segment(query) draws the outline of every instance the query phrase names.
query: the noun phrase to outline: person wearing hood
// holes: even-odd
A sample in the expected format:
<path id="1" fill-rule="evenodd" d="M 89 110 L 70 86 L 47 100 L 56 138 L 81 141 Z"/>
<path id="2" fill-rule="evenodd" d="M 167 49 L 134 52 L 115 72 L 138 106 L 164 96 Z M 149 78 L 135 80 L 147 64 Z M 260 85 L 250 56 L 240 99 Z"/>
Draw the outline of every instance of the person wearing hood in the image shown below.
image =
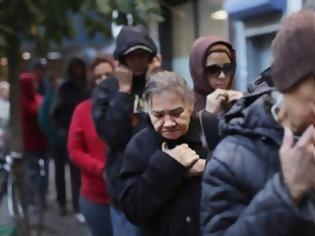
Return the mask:
<path id="1" fill-rule="evenodd" d="M 315 234 L 315 197 L 314 193 L 315 185 L 315 127 L 315 71 L 314 67 L 315 49 L 313 45 L 315 38 L 315 16 L 314 12 L 304 10 L 293 14 L 285 18 L 273 42 L 272 47 L 274 61 L 271 68 L 271 75 L 275 88 L 256 93 L 243 97 L 223 118 L 221 128 L 225 138 L 218 144 L 206 169 L 202 184 L 201 211 L 201 235 L 224 236 L 237 235 L 248 236 L 252 235 L 285 236 L 310 236 Z"/>
<path id="2" fill-rule="evenodd" d="M 146 117 L 143 111 L 144 105 L 142 98 L 146 80 L 146 75 L 157 53 L 157 47 L 152 39 L 144 28 L 140 26 L 124 26 L 117 37 L 114 55 L 115 59 L 119 61 L 119 65 L 112 76 L 103 81 L 95 88 L 92 98 L 93 105 L 92 114 L 95 126 L 99 136 L 108 144 L 107 162 L 106 169 L 109 193 L 112 203 L 111 213 L 113 225 L 113 235 L 136 235 L 137 228 L 130 224 L 123 214 L 119 209 L 119 205 L 118 201 L 121 188 L 121 183 L 119 179 L 119 174 L 123 159 L 123 154 L 128 143 L 132 136 L 142 129 L 146 123 Z"/>
<path id="3" fill-rule="evenodd" d="M 36 85 L 35 76 L 33 73 L 25 72 L 20 74 L 21 96 L 22 127 L 23 135 L 23 158 L 26 160 L 28 177 L 27 183 L 30 184 L 36 183 L 36 189 L 40 194 L 40 202 L 35 202 L 39 200 L 34 198 L 33 188 L 28 188 L 30 210 L 36 210 L 37 204 L 45 204 L 45 200 L 48 184 L 48 169 L 47 146 L 47 141 L 39 126 L 38 117 L 38 113 L 39 107 L 42 101 L 42 96 L 36 92 Z M 41 167 L 39 161 L 43 159 L 44 163 L 43 168 L 45 175 L 40 174 Z"/>
<path id="4" fill-rule="evenodd" d="M 90 96 L 90 92 L 88 88 L 87 80 L 86 65 L 82 59 L 78 58 L 71 58 L 67 67 L 66 78 L 60 85 L 58 89 L 54 105 L 52 108 L 51 117 L 53 125 L 57 131 L 59 141 L 55 142 L 58 144 L 54 149 L 55 167 L 55 177 L 57 193 L 57 200 L 60 210 L 60 215 L 67 215 L 66 200 L 65 166 L 69 162 L 70 167 L 71 181 L 72 203 L 73 209 L 75 213 L 79 213 L 79 204 L 80 174 L 79 169 L 70 162 L 67 151 L 67 137 L 72 115 L 76 105 Z M 80 222 L 81 218 L 81 215 L 77 214 L 76 216 Z"/>
<path id="5" fill-rule="evenodd" d="M 232 85 L 236 68 L 236 62 L 235 51 L 230 43 L 216 36 L 203 36 L 194 41 L 189 61 L 190 71 L 193 81 L 193 87 L 195 94 L 196 101 L 195 106 L 195 113 L 205 109 L 212 114 L 217 116 L 228 109 L 232 103 L 239 99 L 243 94 L 240 92 L 231 90 Z"/>
<path id="6" fill-rule="evenodd" d="M 36 61 L 32 66 L 32 68 L 31 70 L 35 77 L 35 80 L 38 94 L 39 94 L 42 96 L 44 96 L 46 91 L 45 90 L 45 82 L 46 74 L 48 69 L 47 66 L 40 61 Z"/>
<path id="7" fill-rule="evenodd" d="M 220 140 L 220 136 L 218 128 L 220 118 L 243 94 L 237 91 L 231 90 L 233 82 L 236 66 L 235 50 L 230 43 L 216 36 L 202 36 L 195 40 L 190 55 L 190 70 L 193 81 L 193 87 L 195 95 L 195 105 L 194 112 L 199 118 L 203 128 L 202 137 L 204 146 L 208 148 L 209 152 L 212 152 Z"/>

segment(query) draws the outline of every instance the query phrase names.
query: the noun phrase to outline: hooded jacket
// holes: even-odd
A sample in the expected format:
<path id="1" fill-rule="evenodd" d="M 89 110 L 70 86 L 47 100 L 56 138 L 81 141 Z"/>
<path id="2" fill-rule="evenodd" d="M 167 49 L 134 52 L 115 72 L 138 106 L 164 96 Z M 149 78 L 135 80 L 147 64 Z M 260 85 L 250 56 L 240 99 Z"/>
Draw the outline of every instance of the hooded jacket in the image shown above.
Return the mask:
<path id="1" fill-rule="evenodd" d="M 114 58 L 124 65 L 126 65 L 124 58 L 127 52 L 133 48 L 138 46 L 144 48 L 150 52 L 152 58 L 156 56 L 157 52 L 157 47 L 145 28 L 141 26 L 124 26 L 117 37 L 116 46 L 114 53 Z M 133 77 L 132 92 L 132 96 L 136 94 L 141 97 L 145 86 L 146 80 L 145 73 L 144 75 L 134 76 Z"/>
<path id="2" fill-rule="evenodd" d="M 210 86 L 207 78 L 204 73 L 204 69 L 206 58 L 208 54 L 208 49 L 213 46 L 217 44 L 223 44 L 229 49 L 230 53 L 228 56 L 230 57 L 231 63 L 236 63 L 235 55 L 235 51 L 231 44 L 221 38 L 214 36 L 204 36 L 197 39 L 194 43 L 190 54 L 189 63 L 191 76 L 192 76 L 195 95 L 196 100 L 195 105 L 195 113 L 205 108 L 206 100 L 207 95 L 215 90 Z M 231 81 L 232 84 L 233 80 L 233 74 Z"/>
<path id="3" fill-rule="evenodd" d="M 210 161 L 207 165 L 202 184 L 201 211 L 201 227 L 202 235 L 221 236 L 233 236 L 237 235 L 248 236 L 310 236 L 315 234 L 315 205 L 309 196 L 297 207 L 293 202 L 288 188 L 282 178 L 280 165 L 279 152 L 283 136 L 283 128 L 275 121 L 270 113 L 270 109 L 274 103 L 273 91 L 269 90 L 261 93 L 249 95 L 239 100 L 237 104 L 225 115 L 220 127 L 225 137 L 217 146 Z"/>
<path id="4" fill-rule="evenodd" d="M 141 112 L 134 113 L 135 103 L 136 97 L 141 98 L 145 87 L 145 75 L 139 76 L 134 76 L 132 85 L 131 94 L 119 92 L 119 87 L 118 80 L 112 75 L 102 82 L 94 89 L 92 99 L 93 103 L 92 114 L 95 126 L 98 134 L 108 145 L 107 163 L 106 168 L 108 179 L 108 188 L 110 197 L 114 206 L 118 209 L 118 196 L 121 189 L 121 182 L 119 179 L 119 174 L 123 159 L 123 154 L 128 143 L 132 136 L 145 127 L 146 123 L 145 113 Z M 133 30 L 138 27 L 124 27 L 118 37 L 114 54 L 117 59 L 123 60 L 123 55 L 129 48 L 140 44 L 149 47 L 155 57 L 157 49 L 152 39 L 146 33 L 141 30 Z"/>
<path id="5" fill-rule="evenodd" d="M 52 119 L 54 126 L 57 130 L 60 141 L 55 142 L 57 143 L 61 143 L 66 146 L 68 131 L 70 124 L 72 115 L 75 108 L 79 103 L 86 99 L 90 97 L 90 92 L 87 86 L 86 70 L 84 62 L 78 58 L 72 58 L 67 69 L 67 77 L 65 81 L 63 81 L 58 89 L 54 106 L 52 108 Z M 75 66 L 81 66 L 83 71 L 83 77 L 77 77 L 75 73 L 73 67 Z"/>
<path id="6" fill-rule="evenodd" d="M 38 113 L 39 107 L 42 101 L 42 96 L 36 93 L 34 85 L 34 80 L 35 78 L 33 73 L 22 73 L 20 76 L 21 94 L 22 116 L 23 141 L 25 151 L 42 151 L 46 149 L 47 145 L 45 137 L 41 131 L 39 125 L 38 117 Z"/>
<path id="7" fill-rule="evenodd" d="M 106 170 L 108 179 L 108 189 L 111 200 L 114 206 L 118 209 L 118 197 L 121 187 L 121 183 L 119 179 L 119 174 L 123 159 L 123 154 L 128 143 L 132 136 L 142 129 L 146 124 L 145 114 L 141 113 L 133 114 L 134 102 L 134 96 L 117 91 L 119 87 L 117 79 L 113 76 L 109 76 L 106 80 L 103 81 L 94 89 L 92 98 L 93 104 L 92 111 L 92 115 L 96 130 L 100 138 L 105 141 L 108 145 Z M 132 119 L 137 119 L 137 124 L 132 124 Z"/>
<path id="8" fill-rule="evenodd" d="M 120 32 L 117 38 L 115 51 L 114 52 L 114 58 L 119 61 L 123 64 L 125 64 L 124 59 L 125 53 L 131 48 L 135 46 L 143 46 L 147 48 L 151 51 L 152 57 L 156 56 L 157 51 L 157 47 L 145 28 L 141 26 L 124 26 Z"/>

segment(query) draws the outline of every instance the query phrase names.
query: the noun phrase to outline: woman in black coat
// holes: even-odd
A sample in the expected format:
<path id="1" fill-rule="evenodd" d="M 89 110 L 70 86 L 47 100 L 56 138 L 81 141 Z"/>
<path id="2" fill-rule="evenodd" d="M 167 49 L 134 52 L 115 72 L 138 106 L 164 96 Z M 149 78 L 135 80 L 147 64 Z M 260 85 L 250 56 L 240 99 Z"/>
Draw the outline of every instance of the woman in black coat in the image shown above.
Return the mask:
<path id="1" fill-rule="evenodd" d="M 200 126 L 198 121 L 192 117 L 194 99 L 192 91 L 188 88 L 184 80 L 173 72 L 164 71 L 152 75 L 146 87 L 145 99 L 150 119 L 149 125 L 131 139 L 126 149 L 124 161 L 120 176 L 123 183 L 123 189 L 120 195 L 120 206 L 130 221 L 140 226 L 143 235 L 161 235 L 166 236 L 171 235 L 175 236 L 182 235 L 199 235 L 199 212 L 201 185 L 201 177 L 204 170 L 206 153 L 203 149 L 200 139 Z"/>

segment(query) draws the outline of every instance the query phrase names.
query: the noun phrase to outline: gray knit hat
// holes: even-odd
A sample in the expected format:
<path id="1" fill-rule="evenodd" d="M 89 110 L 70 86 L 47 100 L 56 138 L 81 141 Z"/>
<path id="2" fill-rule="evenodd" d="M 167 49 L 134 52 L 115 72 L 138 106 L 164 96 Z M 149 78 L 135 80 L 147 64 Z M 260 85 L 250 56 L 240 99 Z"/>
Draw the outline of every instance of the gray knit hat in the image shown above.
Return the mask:
<path id="1" fill-rule="evenodd" d="M 292 14 L 283 20 L 281 27 L 272 44 L 273 55 L 274 61 L 272 67 L 271 74 L 275 87 L 282 92 L 291 88 L 301 81 L 307 76 L 313 74 L 315 75 L 315 12 L 307 10 L 303 10 Z"/>

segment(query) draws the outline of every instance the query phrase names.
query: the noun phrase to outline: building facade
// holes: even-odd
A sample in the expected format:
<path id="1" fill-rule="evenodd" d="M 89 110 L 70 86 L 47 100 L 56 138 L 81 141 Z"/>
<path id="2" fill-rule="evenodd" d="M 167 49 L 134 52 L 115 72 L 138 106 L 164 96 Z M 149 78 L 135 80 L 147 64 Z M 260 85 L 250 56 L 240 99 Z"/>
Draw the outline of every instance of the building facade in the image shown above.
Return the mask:
<path id="1" fill-rule="evenodd" d="M 162 5 L 165 18 L 165 22 L 160 25 L 159 37 L 164 58 L 168 67 L 183 75 L 191 86 L 191 78 L 189 70 L 189 55 L 193 42 L 197 37 L 207 35 L 218 35 L 232 42 L 236 50 L 237 56 L 237 68 L 235 84 L 235 88 L 243 91 L 246 89 L 248 82 L 256 78 L 265 69 L 272 63 L 271 43 L 280 26 L 281 19 L 286 15 L 290 13 L 301 9 L 306 0 L 199 0 L 187 1 L 174 0 Z M 166 48 L 165 53 L 163 53 L 163 48 Z"/>

